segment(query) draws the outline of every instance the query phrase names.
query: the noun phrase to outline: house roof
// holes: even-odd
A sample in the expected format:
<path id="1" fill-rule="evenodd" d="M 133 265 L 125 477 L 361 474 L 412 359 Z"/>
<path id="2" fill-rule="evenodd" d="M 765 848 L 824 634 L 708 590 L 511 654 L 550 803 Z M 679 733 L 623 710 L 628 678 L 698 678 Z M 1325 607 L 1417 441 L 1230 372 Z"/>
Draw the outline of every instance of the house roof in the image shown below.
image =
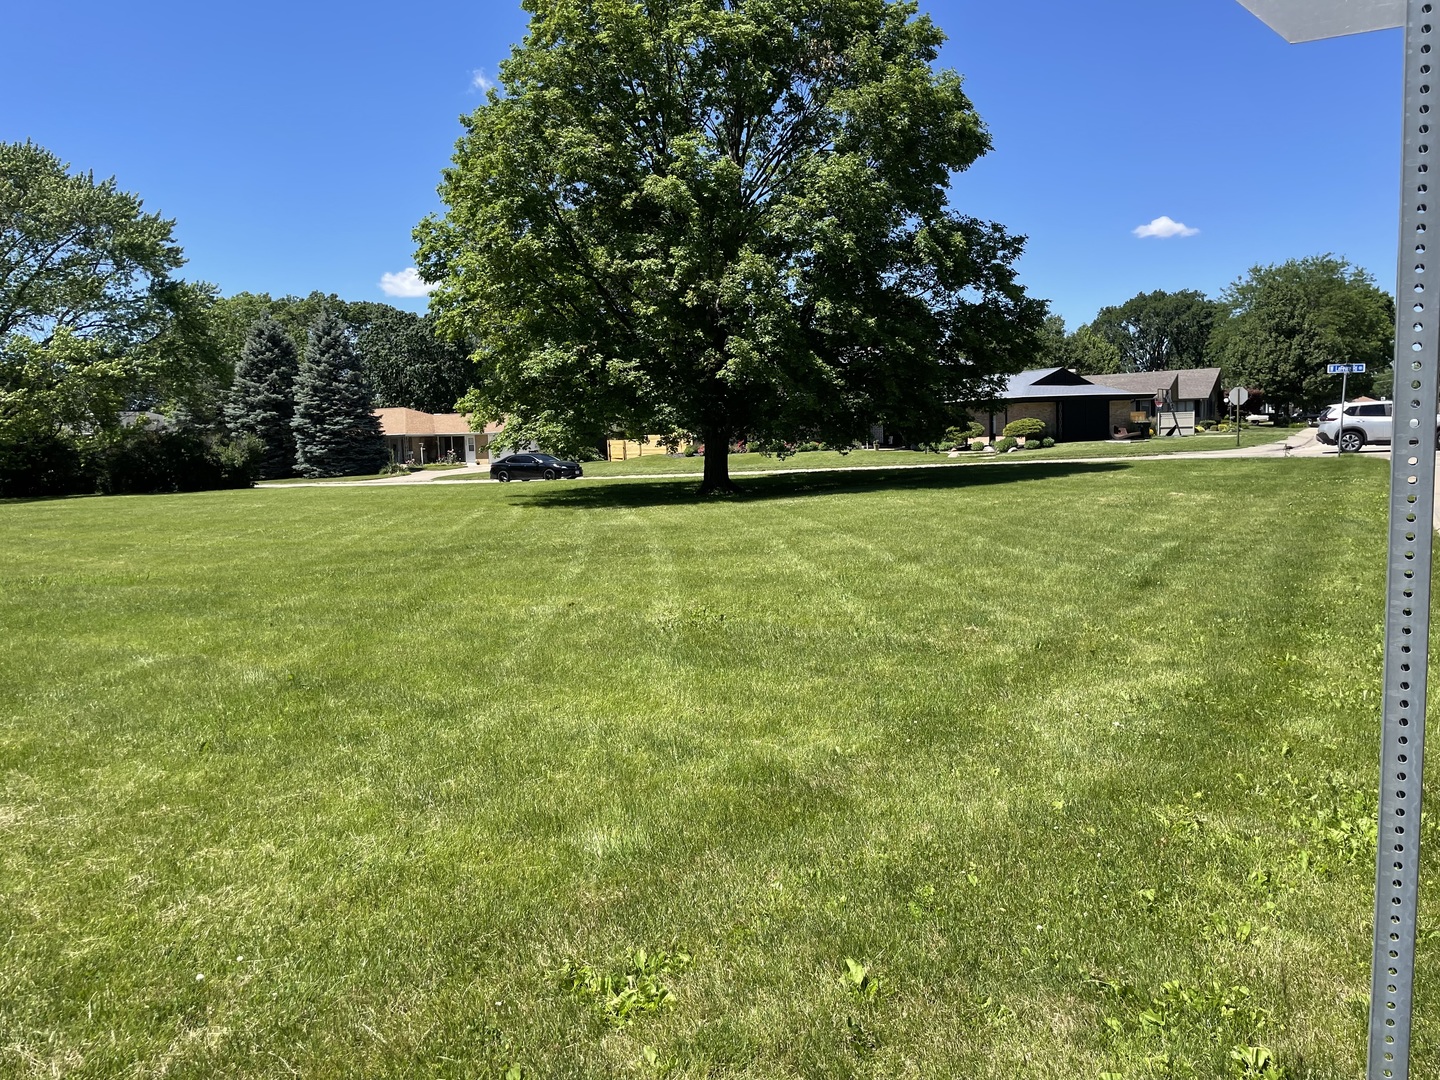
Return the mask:
<path id="1" fill-rule="evenodd" d="M 374 410 L 386 436 L 406 436 L 410 437 L 467 435 L 474 432 L 467 418 L 460 414 L 432 414 L 406 408 L 383 408 Z M 501 424 L 487 424 L 484 429 L 485 433 L 494 434 L 501 430 Z"/>
<path id="2" fill-rule="evenodd" d="M 1149 372 L 1113 373 L 1092 376 L 1091 379 L 1103 381 L 1107 385 L 1135 391 L 1137 397 L 1152 397 L 1158 389 L 1172 390 L 1172 398 L 1176 400 L 1200 400 L 1210 397 L 1217 389 L 1220 378 L 1220 368 L 1199 368 Z"/>
<path id="3" fill-rule="evenodd" d="M 1153 398 L 1164 392 L 1178 397 L 1178 384 L 1177 373 L 1172 371 L 1110 373 L 1092 377 L 1098 380 L 1103 380 L 1107 384 L 1126 391 L 1136 398 Z"/>
<path id="4" fill-rule="evenodd" d="M 1179 379 L 1179 397 L 1185 399 L 1202 399 L 1210 396 L 1219 388 L 1221 371 L 1218 367 L 1178 370 L 1176 373 Z"/>
<path id="5" fill-rule="evenodd" d="M 1047 368 L 1022 372 L 1009 378 L 1005 389 L 1000 396 L 1002 400 L 1012 401 L 1087 398 L 1122 399 L 1136 397 L 1133 391 L 1099 383 L 1064 368 Z"/>

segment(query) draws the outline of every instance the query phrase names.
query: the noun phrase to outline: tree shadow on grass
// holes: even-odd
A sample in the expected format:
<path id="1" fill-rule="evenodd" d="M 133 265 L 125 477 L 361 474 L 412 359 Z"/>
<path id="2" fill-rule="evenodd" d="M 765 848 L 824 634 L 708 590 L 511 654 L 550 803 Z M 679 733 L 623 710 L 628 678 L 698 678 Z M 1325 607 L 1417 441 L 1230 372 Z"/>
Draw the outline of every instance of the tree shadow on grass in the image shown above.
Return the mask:
<path id="1" fill-rule="evenodd" d="M 534 505 L 577 509 L 632 508 L 679 505 L 737 504 L 789 498 L 850 494 L 889 490 L 902 491 L 968 489 L 1069 476 L 1125 471 L 1134 467 L 1129 463 L 1050 462 L 1029 464 L 821 471 L 736 477 L 739 492 L 727 496 L 700 495 L 696 477 L 596 480 L 575 482 L 551 481 L 535 491 L 514 492 L 512 497 L 528 499 Z"/>

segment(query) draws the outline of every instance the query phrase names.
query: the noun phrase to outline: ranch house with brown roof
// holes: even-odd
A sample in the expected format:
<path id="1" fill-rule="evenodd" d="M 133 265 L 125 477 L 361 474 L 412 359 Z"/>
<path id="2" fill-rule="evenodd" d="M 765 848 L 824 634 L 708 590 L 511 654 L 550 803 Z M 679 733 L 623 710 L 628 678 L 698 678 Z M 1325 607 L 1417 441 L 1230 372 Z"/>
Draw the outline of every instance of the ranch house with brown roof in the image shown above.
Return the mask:
<path id="1" fill-rule="evenodd" d="M 497 424 L 487 425 L 483 431 L 473 431 L 466 417 L 460 414 L 432 414 L 406 408 L 381 408 L 374 411 L 381 424 L 387 446 L 397 463 L 412 461 L 422 465 L 450 459 L 458 463 L 477 464 L 490 457 L 489 447 L 502 427 Z"/>

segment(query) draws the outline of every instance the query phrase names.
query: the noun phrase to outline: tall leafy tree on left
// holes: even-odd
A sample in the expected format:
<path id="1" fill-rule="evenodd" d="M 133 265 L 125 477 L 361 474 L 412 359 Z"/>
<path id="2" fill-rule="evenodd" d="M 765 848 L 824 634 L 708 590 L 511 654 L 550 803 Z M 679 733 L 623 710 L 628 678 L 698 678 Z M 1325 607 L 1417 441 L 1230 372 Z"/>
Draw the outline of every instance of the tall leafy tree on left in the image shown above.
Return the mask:
<path id="1" fill-rule="evenodd" d="M 235 366 L 233 384 L 224 405 L 225 426 L 234 439 L 252 436 L 264 447 L 258 471 L 261 478 L 272 479 L 288 477 L 295 473 L 296 445 L 293 427 L 295 383 L 299 365 L 297 347 L 281 325 L 266 312 L 252 325 Z"/>
<path id="2" fill-rule="evenodd" d="M 174 221 L 145 211 L 140 197 L 120 190 L 115 179 L 97 180 L 92 173 L 74 172 L 52 152 L 29 141 L 0 144 L 0 490 L 74 490 L 83 485 L 79 460 L 83 443 L 118 426 L 121 410 L 186 404 L 226 377 L 208 313 L 216 293 L 212 286 L 174 277 L 186 259 L 173 237 Z M 14 483 L 17 471 L 28 479 Z"/>

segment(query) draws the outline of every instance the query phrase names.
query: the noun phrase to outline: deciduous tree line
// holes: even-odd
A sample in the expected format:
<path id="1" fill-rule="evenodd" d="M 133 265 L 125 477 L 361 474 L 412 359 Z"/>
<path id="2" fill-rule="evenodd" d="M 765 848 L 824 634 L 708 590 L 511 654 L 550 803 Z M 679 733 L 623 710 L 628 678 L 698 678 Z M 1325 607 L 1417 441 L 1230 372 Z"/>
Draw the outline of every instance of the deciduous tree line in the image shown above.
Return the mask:
<path id="1" fill-rule="evenodd" d="M 1053 314 L 1045 320 L 1041 365 L 1066 366 L 1085 374 L 1220 367 L 1225 384 L 1261 392 L 1266 402 L 1282 411 L 1314 407 L 1334 400 L 1340 387 L 1326 369 L 1330 363 L 1366 363 L 1369 371 L 1350 380 L 1352 392 L 1388 395 L 1391 388 L 1395 317 L 1394 298 L 1377 287 L 1368 272 L 1329 253 L 1251 269 L 1214 299 L 1194 290 L 1144 292 L 1119 305 L 1102 308 L 1093 321 L 1067 334 L 1062 318 Z"/>

